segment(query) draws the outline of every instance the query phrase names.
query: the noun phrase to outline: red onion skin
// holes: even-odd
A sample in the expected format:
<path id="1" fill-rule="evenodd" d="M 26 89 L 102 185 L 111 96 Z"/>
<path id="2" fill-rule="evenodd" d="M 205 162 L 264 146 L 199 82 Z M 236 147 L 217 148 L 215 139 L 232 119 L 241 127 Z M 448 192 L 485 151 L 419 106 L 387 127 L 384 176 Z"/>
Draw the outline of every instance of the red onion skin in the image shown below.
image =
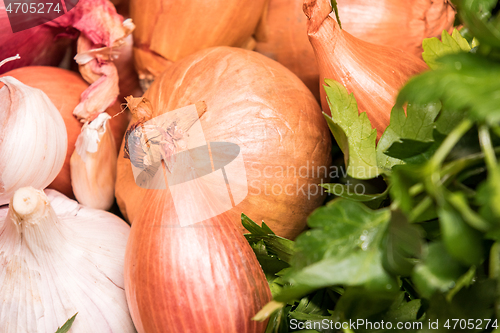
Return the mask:
<path id="1" fill-rule="evenodd" d="M 180 227 L 170 192 L 166 190 L 149 190 L 145 197 L 142 212 L 133 224 L 127 246 L 125 262 L 125 288 L 130 311 L 135 325 L 139 333 L 199 333 L 263 333 L 267 324 L 250 319 L 272 298 L 267 281 L 251 247 L 234 224 L 226 214 L 190 226 Z"/>
<path id="2" fill-rule="evenodd" d="M 61 61 L 65 53 L 71 42 L 71 37 L 74 37 L 74 31 L 69 29 L 55 27 L 44 25 L 35 27 L 15 33 L 12 31 L 3 0 L 0 3 L 0 61 L 6 58 L 19 54 L 21 59 L 7 63 L 0 68 L 0 75 L 13 69 L 28 66 L 57 66 Z"/>

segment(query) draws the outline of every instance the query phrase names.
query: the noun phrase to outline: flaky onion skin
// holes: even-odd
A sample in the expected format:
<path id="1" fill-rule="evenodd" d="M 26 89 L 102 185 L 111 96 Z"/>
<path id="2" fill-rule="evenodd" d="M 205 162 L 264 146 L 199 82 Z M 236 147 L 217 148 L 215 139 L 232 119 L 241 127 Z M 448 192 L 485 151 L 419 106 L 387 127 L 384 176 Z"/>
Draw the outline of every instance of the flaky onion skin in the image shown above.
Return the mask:
<path id="1" fill-rule="evenodd" d="M 257 333 L 264 332 L 267 323 L 250 320 L 271 298 L 268 283 L 251 247 L 228 216 L 224 214 L 193 225 L 181 226 L 175 210 L 170 191 L 166 190 L 150 190 L 146 195 L 143 208 L 132 226 L 126 251 L 125 268 L 125 288 L 130 311 L 138 333 Z"/>
<path id="2" fill-rule="evenodd" d="M 424 38 L 439 37 L 442 31 L 450 29 L 453 25 L 456 11 L 448 0 L 420 0 L 416 1 L 384 0 L 373 1 L 359 0 L 337 0 L 340 18 L 343 29 L 352 35 L 367 42 L 389 46 L 401 49 L 416 56 L 421 57 L 422 49 L 422 42 Z M 266 20 L 267 30 L 267 40 L 258 42 L 256 46 L 257 51 L 281 63 L 297 75 L 319 99 L 320 88 L 317 83 L 319 79 L 319 71 L 315 58 L 314 51 L 307 37 L 307 19 L 302 10 L 304 0 L 270 0 L 268 15 Z"/>
<path id="3" fill-rule="evenodd" d="M 134 33 L 134 53 L 136 68 L 141 76 L 147 75 L 156 76 L 162 72 L 169 62 L 176 61 L 200 50 L 216 46 L 233 46 L 240 47 L 246 45 L 254 33 L 265 8 L 266 0 L 213 0 L 209 1 L 199 0 L 152 0 L 148 1 L 138 0 L 131 0 L 130 15 L 136 25 Z"/>
<path id="4" fill-rule="evenodd" d="M 66 30 L 64 27 L 58 27 L 46 25 L 41 25 L 25 30 L 13 33 L 10 24 L 7 12 L 3 1 L 0 1 L 0 60 L 19 54 L 21 59 L 7 63 L 0 68 L 0 74 L 5 73 L 13 69 L 28 66 L 39 65 L 54 66 L 58 66 L 71 42 L 71 35 L 65 34 Z"/>
<path id="5" fill-rule="evenodd" d="M 365 42 L 353 36 L 345 30 L 341 29 L 333 16 L 330 0 L 304 0 L 304 12 L 309 19 L 308 24 L 308 36 L 315 53 L 320 73 L 320 88 L 324 83 L 324 79 L 333 79 L 343 84 L 349 92 L 354 94 L 360 112 L 366 112 L 373 127 L 377 129 L 377 137 L 380 137 L 390 121 L 390 114 L 399 91 L 409 78 L 428 69 L 427 65 L 418 57 L 395 48 Z M 324 89 L 320 89 L 322 108 L 326 113 L 330 113 Z"/>
<path id="6" fill-rule="evenodd" d="M 280 64 L 258 53 L 237 48 L 218 47 L 201 51 L 172 65 L 152 85 L 143 97 L 151 102 L 154 117 L 176 109 L 200 102 L 206 103 L 206 110 L 199 119 L 207 142 L 233 142 L 240 147 L 245 165 L 248 190 L 247 197 L 228 212 L 232 221 L 241 228 L 241 212 L 256 221 L 264 221 L 281 237 L 294 238 L 305 229 L 307 216 L 325 200 L 319 184 L 328 180 L 326 172 L 331 162 L 331 143 L 329 131 L 318 104 L 309 90 L 296 76 Z M 133 224 L 147 191 L 135 184 L 130 161 L 124 157 L 123 146 L 118 158 L 116 194 L 118 204 L 125 217 Z M 131 125 L 139 120 L 132 118 Z"/>
<path id="7" fill-rule="evenodd" d="M 15 69 L 1 76 L 12 76 L 27 85 L 41 90 L 45 93 L 60 112 L 66 126 L 68 137 L 68 147 L 64 164 L 62 169 L 59 174 L 49 187 L 58 191 L 73 199 L 74 196 L 71 185 L 70 168 L 70 159 L 75 147 L 76 140 L 81 132 L 82 123 L 73 116 L 73 111 L 80 101 L 80 96 L 89 85 L 83 80 L 79 74 L 60 68 L 45 66 L 32 66 Z M 127 113 L 123 113 L 109 121 L 118 150 L 129 120 Z M 121 110 L 119 103 L 117 102 L 106 111 L 112 116 L 118 114 Z"/>

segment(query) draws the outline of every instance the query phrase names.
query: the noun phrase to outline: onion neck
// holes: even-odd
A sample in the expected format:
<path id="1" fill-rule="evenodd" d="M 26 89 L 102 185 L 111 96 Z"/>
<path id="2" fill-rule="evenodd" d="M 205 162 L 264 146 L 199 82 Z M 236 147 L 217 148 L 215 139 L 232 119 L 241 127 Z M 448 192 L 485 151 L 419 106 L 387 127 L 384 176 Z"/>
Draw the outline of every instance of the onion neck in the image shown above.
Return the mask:
<path id="1" fill-rule="evenodd" d="M 320 27 L 323 23 L 329 16 L 332 11 L 332 6 L 330 0 L 304 0 L 303 6 L 303 10 L 308 19 L 308 32 L 310 33 L 317 32 Z M 337 25 L 335 23 L 335 28 Z"/>
<path id="2" fill-rule="evenodd" d="M 61 245 L 65 240 L 61 228 L 61 224 L 43 191 L 37 190 L 31 187 L 25 187 L 16 191 L 10 203 L 8 213 L 3 227 L 0 233 L 0 247 L 6 250 L 6 246 L 16 249 L 19 245 L 21 247 L 28 246 L 32 254 L 36 256 L 39 251 L 50 251 Z"/>

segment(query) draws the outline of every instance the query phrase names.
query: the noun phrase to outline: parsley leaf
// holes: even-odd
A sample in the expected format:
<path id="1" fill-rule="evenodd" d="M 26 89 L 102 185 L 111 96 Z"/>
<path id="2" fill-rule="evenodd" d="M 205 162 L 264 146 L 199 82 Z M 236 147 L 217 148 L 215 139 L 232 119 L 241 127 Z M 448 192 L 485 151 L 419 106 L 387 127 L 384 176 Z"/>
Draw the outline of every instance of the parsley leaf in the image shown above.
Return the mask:
<path id="1" fill-rule="evenodd" d="M 357 103 L 353 94 L 349 94 L 343 85 L 333 80 L 326 79 L 324 88 L 326 92 L 328 102 L 331 112 L 331 117 L 324 114 L 329 127 L 341 149 L 344 154 L 345 163 L 348 175 L 358 179 L 368 179 L 376 177 L 380 174 L 377 164 L 375 147 L 376 143 L 376 130 L 372 128 L 370 121 L 365 113 L 358 114 L 358 110 Z"/>
<path id="2" fill-rule="evenodd" d="M 402 106 L 405 102 L 414 103 L 422 105 L 441 100 L 444 108 L 459 111 L 466 111 L 475 121 L 483 121 L 493 125 L 500 122 L 500 82 L 500 63 L 492 61 L 482 56 L 469 53 L 460 53 L 445 56 L 439 59 L 442 66 L 435 70 L 429 71 L 411 79 L 402 89 L 397 99 L 397 107 Z"/>
<path id="3" fill-rule="evenodd" d="M 59 327 L 56 333 L 64 333 L 68 332 L 71 328 L 72 325 L 75 320 L 78 313 L 75 314 L 75 315 L 66 321 L 66 322 L 63 326 Z"/>
<path id="4" fill-rule="evenodd" d="M 292 284 L 285 286 L 280 294 L 275 297 L 276 301 L 285 302 L 298 298 L 314 290 L 337 285 L 355 286 L 362 285 L 370 289 L 387 291 L 397 289 L 396 281 L 383 269 L 381 245 L 391 215 L 388 209 L 374 211 L 359 203 L 342 199 L 338 199 L 331 202 L 326 206 L 318 209 L 308 218 L 308 224 L 312 229 L 299 236 L 296 241 L 296 253 L 292 258 L 290 271 L 283 278 Z"/>
<path id="5" fill-rule="evenodd" d="M 392 109 L 390 123 L 381 137 L 377 147 L 377 162 L 380 167 L 386 171 L 390 171 L 394 165 L 404 164 L 403 159 L 417 155 L 427 150 L 433 144 L 433 131 L 435 127 L 434 122 L 440 111 L 441 107 L 440 103 L 431 103 L 424 106 L 420 106 L 412 104 L 407 105 L 407 116 L 404 109 L 400 107 Z M 392 157 L 390 156 L 395 156 L 400 158 Z"/>
<path id="6" fill-rule="evenodd" d="M 441 40 L 435 37 L 426 39 L 423 42 L 423 47 L 424 51 L 422 54 L 423 59 L 431 69 L 436 69 L 440 67 L 439 58 L 440 58 L 448 54 L 463 52 L 470 52 L 472 48 L 464 37 L 462 37 L 458 30 L 454 29 L 451 36 L 446 30 L 443 30 L 441 37 Z"/>

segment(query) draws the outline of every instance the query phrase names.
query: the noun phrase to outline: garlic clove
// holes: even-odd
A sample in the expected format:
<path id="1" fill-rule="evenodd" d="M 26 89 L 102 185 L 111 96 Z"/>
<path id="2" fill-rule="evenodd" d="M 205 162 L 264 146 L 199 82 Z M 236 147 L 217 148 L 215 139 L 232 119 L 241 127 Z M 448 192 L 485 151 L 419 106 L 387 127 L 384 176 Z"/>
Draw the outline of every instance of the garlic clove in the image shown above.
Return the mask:
<path id="1" fill-rule="evenodd" d="M 394 48 L 365 42 L 353 36 L 346 31 L 341 29 L 333 16 L 330 0 L 304 0 L 304 12 L 308 18 L 308 35 L 316 56 L 320 73 L 320 87 L 326 79 L 333 79 L 343 84 L 350 93 L 354 93 L 360 112 L 366 112 L 373 127 L 377 129 L 377 138 L 379 138 L 389 123 L 391 110 L 395 103 L 398 91 L 407 81 L 410 77 L 427 69 L 426 64 L 420 59 L 415 56 Z M 321 104 L 324 112 L 330 114 L 325 91 L 320 88 Z"/>
<path id="2" fill-rule="evenodd" d="M 67 149 L 67 136 L 65 124 L 59 112 L 47 95 L 40 90 L 25 85 L 16 79 L 8 76 L 0 78 L 0 80 L 4 85 L 0 90 L 0 205 L 7 204 L 16 190 L 24 186 L 31 186 L 42 189 L 48 186 L 56 177 L 63 166 Z"/>
<path id="3" fill-rule="evenodd" d="M 135 332 L 128 310 L 124 289 L 123 269 L 125 248 L 130 228 L 119 218 L 109 213 L 83 207 L 55 191 L 48 191 L 50 199 L 41 191 L 29 187 L 20 189 L 14 194 L 9 206 L 0 208 L 0 333 L 25 332 L 52 333 L 69 318 L 79 312 L 70 332 L 76 333 L 103 332 L 130 333 Z"/>
<path id="4" fill-rule="evenodd" d="M 71 157 L 70 165 L 71 169 L 71 180 L 73 191 L 77 200 L 82 204 L 91 208 L 107 210 L 111 207 L 114 201 L 114 190 L 116 178 L 116 173 L 117 153 L 115 147 L 115 143 L 109 123 L 111 117 L 106 113 L 100 113 L 96 119 L 91 122 L 84 125 L 75 145 L 75 149 Z"/>

